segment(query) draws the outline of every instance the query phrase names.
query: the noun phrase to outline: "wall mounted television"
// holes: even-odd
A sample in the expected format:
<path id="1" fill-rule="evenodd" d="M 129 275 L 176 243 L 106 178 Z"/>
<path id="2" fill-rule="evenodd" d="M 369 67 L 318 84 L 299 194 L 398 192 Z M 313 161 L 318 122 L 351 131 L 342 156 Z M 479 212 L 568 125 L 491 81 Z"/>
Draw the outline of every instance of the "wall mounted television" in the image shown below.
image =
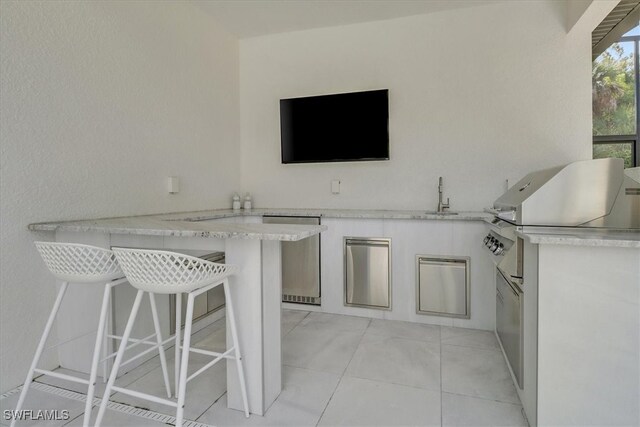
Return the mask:
<path id="1" fill-rule="evenodd" d="M 281 144 L 282 164 L 296 163 L 346 162 L 359 161 L 389 160 L 388 105 L 388 89 L 286 99 L 280 100 Z"/>

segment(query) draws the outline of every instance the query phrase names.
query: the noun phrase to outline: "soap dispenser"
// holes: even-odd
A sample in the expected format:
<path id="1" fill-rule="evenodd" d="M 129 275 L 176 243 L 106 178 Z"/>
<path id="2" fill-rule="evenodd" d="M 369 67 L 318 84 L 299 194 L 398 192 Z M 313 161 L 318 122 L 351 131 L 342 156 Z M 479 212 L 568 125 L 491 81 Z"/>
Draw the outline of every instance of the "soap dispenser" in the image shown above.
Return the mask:
<path id="1" fill-rule="evenodd" d="M 241 208 L 241 204 L 240 197 L 238 193 L 234 193 L 233 197 L 232 208 L 235 211 L 239 211 Z"/>
<path id="2" fill-rule="evenodd" d="M 244 206 L 243 206 L 245 210 L 251 210 L 252 206 L 251 196 L 250 193 L 247 192 L 244 199 Z"/>

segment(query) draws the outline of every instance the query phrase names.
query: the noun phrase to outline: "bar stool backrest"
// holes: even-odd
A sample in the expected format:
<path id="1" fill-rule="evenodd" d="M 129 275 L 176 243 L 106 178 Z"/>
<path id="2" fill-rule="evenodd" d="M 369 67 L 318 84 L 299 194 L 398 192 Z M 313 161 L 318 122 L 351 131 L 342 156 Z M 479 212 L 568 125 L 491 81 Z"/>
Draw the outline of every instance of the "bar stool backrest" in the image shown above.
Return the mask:
<path id="1" fill-rule="evenodd" d="M 83 244 L 35 241 L 35 245 L 49 270 L 58 280 L 74 283 L 104 283 L 119 278 L 124 275 L 118 264 L 113 252 L 107 249 Z"/>
<path id="2" fill-rule="evenodd" d="M 173 252 L 153 250 L 122 248 L 113 248 L 116 257 L 130 284 L 137 288 L 148 292 L 170 294 L 189 292 L 217 281 L 221 281 L 236 270 L 233 266 L 215 263 L 191 256 Z"/>

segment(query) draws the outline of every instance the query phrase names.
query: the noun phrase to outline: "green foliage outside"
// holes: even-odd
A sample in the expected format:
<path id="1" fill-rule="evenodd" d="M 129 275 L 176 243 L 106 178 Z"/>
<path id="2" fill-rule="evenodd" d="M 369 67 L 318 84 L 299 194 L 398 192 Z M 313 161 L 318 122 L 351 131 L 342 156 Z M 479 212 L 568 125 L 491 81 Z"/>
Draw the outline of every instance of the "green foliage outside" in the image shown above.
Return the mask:
<path id="1" fill-rule="evenodd" d="M 625 143 L 621 144 L 593 144 L 593 157 L 594 159 L 615 157 L 624 159 L 625 168 L 633 167 L 632 160 L 632 147 L 631 143 Z"/>
<path id="2" fill-rule="evenodd" d="M 592 76 L 593 94 L 592 98 L 593 118 L 593 136 L 618 135 L 636 135 L 635 83 L 634 78 L 634 61 L 633 54 L 625 54 L 621 45 L 616 43 L 598 57 L 593 63 Z M 594 146 L 594 158 L 613 157 L 622 157 L 625 161 L 626 168 L 632 166 L 632 153 L 630 144 L 603 144 Z"/>

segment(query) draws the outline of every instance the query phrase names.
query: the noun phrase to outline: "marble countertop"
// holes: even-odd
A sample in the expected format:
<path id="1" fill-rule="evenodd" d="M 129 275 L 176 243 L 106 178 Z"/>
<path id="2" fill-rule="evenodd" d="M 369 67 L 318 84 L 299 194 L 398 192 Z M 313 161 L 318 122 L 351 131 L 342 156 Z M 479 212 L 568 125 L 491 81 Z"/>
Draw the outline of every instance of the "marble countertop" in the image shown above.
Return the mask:
<path id="1" fill-rule="evenodd" d="M 327 226 L 315 225 L 260 224 L 231 223 L 205 220 L 195 221 L 185 215 L 182 219 L 176 218 L 168 219 L 163 217 L 166 215 L 141 216 L 57 222 L 31 224 L 27 227 L 33 231 L 56 231 L 61 230 L 79 232 L 98 232 L 116 234 L 128 234 L 162 236 L 215 238 L 226 239 L 248 239 L 294 241 L 306 238 L 326 230 Z"/>
<path id="2" fill-rule="evenodd" d="M 445 214 L 438 214 L 434 211 L 420 210 L 376 210 L 354 209 L 333 209 L 311 208 L 307 209 L 291 208 L 259 208 L 248 211 L 234 211 L 230 209 L 224 209 L 183 213 L 160 215 L 165 219 L 188 219 L 192 221 L 200 221 L 237 216 L 302 216 L 332 218 L 379 219 L 406 219 L 429 220 L 449 220 L 480 221 L 493 217 L 490 213 L 476 211 L 456 212 Z"/>
<path id="3" fill-rule="evenodd" d="M 99 219 L 52 222 L 30 224 L 28 228 L 33 231 L 49 231 L 100 232 L 106 233 L 188 237 L 230 238 L 297 241 L 324 231 L 328 228 L 322 225 L 252 224 L 221 222 L 214 220 L 228 217 L 273 215 L 292 216 L 315 216 L 331 218 L 392 219 L 455 220 L 484 220 L 489 214 L 481 212 L 460 212 L 455 215 L 442 215 L 425 211 L 389 210 L 313 209 L 255 209 L 248 211 L 234 211 L 230 209 L 213 210 Z"/>
<path id="4" fill-rule="evenodd" d="M 584 246 L 611 247 L 640 248 L 640 231 L 612 230 L 607 230 L 588 228 L 565 228 L 543 227 L 526 227 L 516 232 L 522 237 L 527 239 L 534 244 L 546 244 L 569 245 Z"/>

